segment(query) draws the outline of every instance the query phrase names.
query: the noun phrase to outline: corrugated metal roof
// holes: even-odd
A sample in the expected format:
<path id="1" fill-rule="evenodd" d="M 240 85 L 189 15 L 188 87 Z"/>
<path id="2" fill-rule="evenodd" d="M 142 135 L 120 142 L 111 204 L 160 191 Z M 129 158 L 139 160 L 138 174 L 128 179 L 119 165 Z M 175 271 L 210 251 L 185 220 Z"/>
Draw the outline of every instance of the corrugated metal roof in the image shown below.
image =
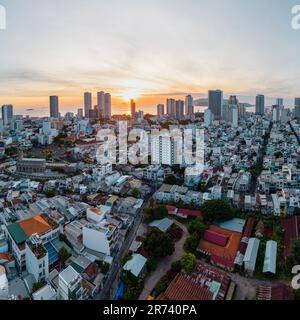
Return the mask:
<path id="1" fill-rule="evenodd" d="M 8 230 L 10 234 L 13 238 L 16 243 L 19 244 L 23 243 L 24 242 L 29 238 L 23 230 L 18 223 L 15 223 L 8 226 L 7 227 Z"/>
<path id="2" fill-rule="evenodd" d="M 167 218 L 165 218 L 161 220 L 156 220 L 150 223 L 149 226 L 151 227 L 155 227 L 162 231 L 163 232 L 165 232 L 172 226 L 173 222 L 173 221 Z"/>
<path id="3" fill-rule="evenodd" d="M 277 242 L 271 240 L 267 242 L 265 257 L 263 270 L 264 274 L 265 272 L 269 272 L 275 274 L 276 274 L 276 270 L 277 254 Z"/>
<path id="4" fill-rule="evenodd" d="M 245 267 L 247 269 L 249 269 L 254 272 L 256 263 L 258 251 L 260 240 L 256 238 L 250 238 L 248 244 L 246 252 L 244 257 Z"/>
<path id="5" fill-rule="evenodd" d="M 127 261 L 123 268 L 124 268 L 124 270 L 130 271 L 134 276 L 139 277 L 140 274 L 142 270 L 147 262 L 147 259 L 143 256 L 139 254 L 133 254 L 131 260 Z"/>

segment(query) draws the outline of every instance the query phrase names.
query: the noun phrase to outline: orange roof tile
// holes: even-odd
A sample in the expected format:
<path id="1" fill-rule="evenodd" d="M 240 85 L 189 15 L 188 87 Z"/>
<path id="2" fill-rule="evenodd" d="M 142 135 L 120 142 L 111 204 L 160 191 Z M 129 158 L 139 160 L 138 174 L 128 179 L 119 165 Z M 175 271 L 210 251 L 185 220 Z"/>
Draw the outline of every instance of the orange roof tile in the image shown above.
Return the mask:
<path id="1" fill-rule="evenodd" d="M 38 234 L 42 234 L 50 230 L 51 230 L 51 226 L 39 215 L 37 215 L 33 217 L 19 222 L 19 225 L 23 230 L 28 237 L 36 233 Z"/>
<path id="2" fill-rule="evenodd" d="M 229 239 L 226 246 L 224 247 L 218 245 L 204 240 L 201 240 L 199 245 L 198 250 L 209 253 L 212 255 L 224 258 L 231 261 L 234 261 L 237 253 L 242 235 L 241 233 L 235 232 L 215 226 L 211 226 L 210 229 L 212 231 L 219 234 L 229 236 Z"/>

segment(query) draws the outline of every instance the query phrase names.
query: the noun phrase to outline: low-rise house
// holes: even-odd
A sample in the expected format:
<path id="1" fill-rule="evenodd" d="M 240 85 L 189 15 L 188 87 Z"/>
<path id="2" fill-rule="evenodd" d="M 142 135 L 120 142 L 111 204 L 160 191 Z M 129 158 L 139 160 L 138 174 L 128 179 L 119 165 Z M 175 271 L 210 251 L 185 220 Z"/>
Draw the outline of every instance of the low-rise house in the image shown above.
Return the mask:
<path id="1" fill-rule="evenodd" d="M 147 258 L 139 254 L 135 254 L 134 252 L 131 259 L 127 261 L 123 268 L 124 270 L 129 271 L 136 277 L 138 278 L 142 278 L 145 276 L 146 272 Z"/>
<path id="2" fill-rule="evenodd" d="M 38 301 L 38 300 L 45 301 L 52 301 L 57 299 L 57 294 L 53 287 L 47 284 L 47 285 L 38 290 L 32 294 L 32 299 Z"/>
<path id="3" fill-rule="evenodd" d="M 73 266 L 69 266 L 61 272 L 58 277 L 58 299 L 61 300 L 83 300 L 87 297 L 87 293 L 82 284 L 82 278 L 78 272 L 74 270 Z"/>
<path id="4" fill-rule="evenodd" d="M 167 218 L 164 218 L 164 219 L 152 221 L 149 225 L 150 227 L 159 229 L 159 230 L 163 232 L 167 232 L 171 227 L 173 225 L 173 221 Z"/>
<path id="5" fill-rule="evenodd" d="M 26 253 L 25 249 L 26 247 L 25 242 L 33 235 L 38 235 L 42 243 L 44 244 L 51 241 L 55 239 L 59 236 L 60 232 L 59 226 L 46 215 L 35 215 L 37 216 L 6 226 L 6 232 L 12 252 L 15 258 L 17 268 L 21 271 L 25 269 L 26 265 Z"/>

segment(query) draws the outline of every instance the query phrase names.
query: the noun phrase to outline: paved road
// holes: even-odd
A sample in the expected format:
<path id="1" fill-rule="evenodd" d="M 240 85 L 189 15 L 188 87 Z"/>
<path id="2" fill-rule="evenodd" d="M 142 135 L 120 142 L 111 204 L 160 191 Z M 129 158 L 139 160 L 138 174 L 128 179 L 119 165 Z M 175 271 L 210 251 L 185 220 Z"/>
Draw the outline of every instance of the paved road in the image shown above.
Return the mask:
<path id="1" fill-rule="evenodd" d="M 178 261 L 184 253 L 183 245 L 184 245 L 186 239 L 189 235 L 187 228 L 182 224 L 174 220 L 174 224 L 175 223 L 183 229 L 183 235 L 181 239 L 175 244 L 175 250 L 173 254 L 173 255 L 164 258 L 159 262 L 155 271 L 147 278 L 145 283 L 144 288 L 139 298 L 139 300 L 146 300 L 147 298 L 151 293 L 155 286 L 164 275 L 170 270 L 172 263 Z"/>
<path id="2" fill-rule="evenodd" d="M 143 213 L 145 208 L 149 205 L 149 200 L 153 195 L 156 190 L 155 187 L 151 194 L 147 196 L 146 200 L 134 220 L 134 224 L 121 248 L 118 253 L 114 259 L 111 267 L 106 279 L 103 289 L 94 299 L 97 300 L 109 300 L 113 299 L 118 286 L 121 273 L 122 269 L 120 263 L 123 257 L 127 254 L 132 243 L 136 237 L 139 227 L 143 221 L 144 217 Z"/>

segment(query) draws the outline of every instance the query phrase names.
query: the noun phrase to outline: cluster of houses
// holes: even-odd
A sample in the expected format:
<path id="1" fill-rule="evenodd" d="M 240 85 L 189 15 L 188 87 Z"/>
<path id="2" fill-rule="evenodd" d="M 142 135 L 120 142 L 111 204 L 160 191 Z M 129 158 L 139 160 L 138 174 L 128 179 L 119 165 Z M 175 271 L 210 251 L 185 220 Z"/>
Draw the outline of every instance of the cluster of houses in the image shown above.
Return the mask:
<path id="1" fill-rule="evenodd" d="M 101 270 L 101 264 L 111 265 L 126 239 L 127 234 L 131 229 L 137 214 L 141 212 L 144 202 L 143 193 L 148 193 L 152 190 L 143 182 L 132 176 L 124 175 L 112 170 L 111 166 L 103 166 L 95 165 L 86 173 L 71 175 L 63 180 L 36 181 L 32 179 L 23 177 L 16 177 L 12 180 L 7 174 L 1 184 L 0 213 L 0 250 L 1 278 L 3 278 L 3 299 L 24 299 L 31 298 L 36 300 L 69 299 L 87 299 L 98 295 L 105 283 L 107 271 Z M 43 283 L 42 288 L 37 291 L 32 291 L 35 283 Z M 62 261 L 61 253 L 62 249 L 69 254 L 66 261 Z M 131 196 L 131 191 L 135 188 L 140 192 L 137 198 Z M 55 191 L 54 195 L 47 194 L 51 191 Z M 82 186 L 86 188 L 83 193 Z"/>

